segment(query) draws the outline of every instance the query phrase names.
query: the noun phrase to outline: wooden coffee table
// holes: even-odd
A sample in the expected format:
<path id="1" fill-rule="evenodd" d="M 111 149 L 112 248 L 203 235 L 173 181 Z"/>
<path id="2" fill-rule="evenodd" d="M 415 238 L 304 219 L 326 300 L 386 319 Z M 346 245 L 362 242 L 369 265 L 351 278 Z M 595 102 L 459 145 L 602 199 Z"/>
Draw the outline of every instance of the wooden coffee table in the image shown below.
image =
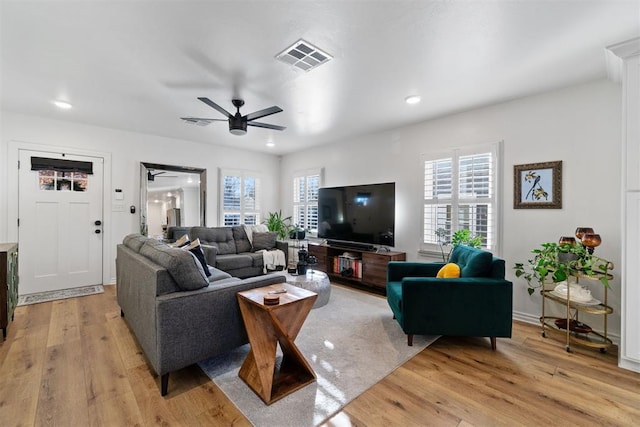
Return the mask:
<path id="1" fill-rule="evenodd" d="M 239 371 L 239 376 L 267 405 L 317 380 L 315 373 L 294 342 L 303 324 L 317 297 L 316 293 L 284 283 L 239 292 L 237 296 L 250 344 L 250 351 Z M 263 298 L 272 290 L 287 289 L 286 293 L 278 294 L 280 298 L 278 305 L 264 305 Z M 278 365 L 276 358 L 276 350 L 279 342 L 283 357 Z"/>

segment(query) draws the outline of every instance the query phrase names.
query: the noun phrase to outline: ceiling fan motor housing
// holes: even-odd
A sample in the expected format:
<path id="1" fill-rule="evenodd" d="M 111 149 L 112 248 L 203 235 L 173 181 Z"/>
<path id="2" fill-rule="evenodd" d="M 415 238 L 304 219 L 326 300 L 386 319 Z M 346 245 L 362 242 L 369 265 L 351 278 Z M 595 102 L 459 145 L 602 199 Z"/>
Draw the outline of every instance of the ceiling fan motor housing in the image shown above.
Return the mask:
<path id="1" fill-rule="evenodd" d="M 236 135 L 245 135 L 247 132 L 247 121 L 243 119 L 239 112 L 234 116 L 229 118 L 229 130 L 231 134 Z"/>

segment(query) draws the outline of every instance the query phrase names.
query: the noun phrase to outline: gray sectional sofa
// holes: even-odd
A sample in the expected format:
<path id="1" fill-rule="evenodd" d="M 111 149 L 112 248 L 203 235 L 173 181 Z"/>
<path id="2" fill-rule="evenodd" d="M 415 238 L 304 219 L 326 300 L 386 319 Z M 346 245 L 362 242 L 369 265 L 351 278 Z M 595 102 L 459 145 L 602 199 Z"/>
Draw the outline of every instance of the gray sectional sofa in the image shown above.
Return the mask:
<path id="1" fill-rule="evenodd" d="M 117 247 L 116 269 L 117 273 L 117 301 L 121 308 L 121 313 L 137 340 L 153 370 L 161 377 L 161 394 L 166 395 L 168 387 L 169 373 L 216 355 L 225 353 L 248 342 L 236 297 L 237 292 L 267 285 L 285 282 L 285 276 L 276 273 L 241 279 L 215 268 L 209 268 L 211 275 L 207 278 L 200 263 L 192 253 L 179 248 L 171 248 L 165 244 L 138 234 L 126 236 Z"/>
<path id="2" fill-rule="evenodd" d="M 198 238 L 202 245 L 208 264 L 228 273 L 233 277 L 246 278 L 264 274 L 263 255 L 258 251 L 262 249 L 281 249 L 284 253 L 286 265 L 288 255 L 288 243 L 281 241 L 276 241 L 276 233 L 255 233 L 249 238 L 243 226 L 225 227 L 170 227 L 167 231 L 168 240 L 176 240 L 183 235 L 187 234 L 192 241 Z"/>

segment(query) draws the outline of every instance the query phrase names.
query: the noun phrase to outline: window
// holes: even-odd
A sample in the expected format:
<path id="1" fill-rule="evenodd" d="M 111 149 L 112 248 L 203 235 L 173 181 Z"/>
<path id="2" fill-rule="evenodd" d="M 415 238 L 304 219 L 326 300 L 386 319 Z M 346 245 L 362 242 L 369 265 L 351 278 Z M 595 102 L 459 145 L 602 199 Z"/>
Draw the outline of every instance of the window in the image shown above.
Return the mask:
<path id="1" fill-rule="evenodd" d="M 313 169 L 311 170 L 299 171 L 294 174 L 293 187 L 293 212 L 292 219 L 293 223 L 308 230 L 313 233 L 317 233 L 318 223 L 318 190 L 321 185 L 321 181 L 322 169 Z"/>
<path id="2" fill-rule="evenodd" d="M 39 186 L 40 190 L 51 191 L 73 191 L 82 192 L 87 191 L 88 176 L 86 173 L 76 172 L 61 172 L 53 170 L 38 170 Z"/>
<path id="3" fill-rule="evenodd" d="M 497 165 L 498 144 L 470 149 L 456 149 L 442 155 L 423 155 L 424 175 L 424 202 L 423 239 L 422 250 L 435 250 L 440 242 L 436 231 L 444 229 L 444 241 L 450 241 L 453 233 L 458 230 L 469 229 L 473 235 L 482 235 L 482 247 L 493 252 L 497 251 L 498 234 L 497 225 L 498 210 L 496 188 L 498 170 Z"/>
<path id="4" fill-rule="evenodd" d="M 260 180 L 256 173 L 237 171 L 227 171 L 223 170 L 221 173 L 221 189 L 220 193 L 222 198 L 221 205 L 222 209 L 221 220 L 223 226 L 234 226 L 243 224 L 254 225 L 260 223 Z"/>

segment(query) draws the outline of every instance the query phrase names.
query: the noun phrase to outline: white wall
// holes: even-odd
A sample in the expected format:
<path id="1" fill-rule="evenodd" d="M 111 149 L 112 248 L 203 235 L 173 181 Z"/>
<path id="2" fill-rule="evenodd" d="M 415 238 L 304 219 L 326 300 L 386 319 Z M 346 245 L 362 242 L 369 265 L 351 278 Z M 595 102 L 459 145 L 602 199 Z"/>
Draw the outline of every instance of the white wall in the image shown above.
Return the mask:
<path id="1" fill-rule="evenodd" d="M 621 155 L 621 87 L 603 80 L 470 111 L 393 130 L 337 142 L 328 146 L 306 150 L 279 158 L 275 156 L 140 134 L 2 112 L 2 135 L 0 142 L 0 182 L 18 182 L 15 166 L 7 164 L 9 140 L 111 153 L 112 165 L 111 181 L 106 189 L 123 188 L 126 206 L 139 204 L 139 161 L 206 168 L 208 182 L 207 225 L 216 225 L 218 214 L 218 167 L 257 170 L 264 174 L 263 213 L 282 208 L 286 216 L 291 214 L 292 177 L 295 170 L 325 167 L 325 186 L 395 181 L 397 194 L 396 249 L 406 251 L 409 260 L 418 259 L 422 181 L 420 154 L 433 150 L 503 141 L 503 201 L 502 218 L 503 238 L 501 255 L 506 259 L 509 279 L 514 281 L 514 312 L 517 317 L 534 321 L 540 316 L 540 296 L 528 296 L 524 282 L 514 279 L 511 268 L 515 262 L 528 260 L 531 250 L 542 242 L 555 241 L 562 235 L 571 235 L 577 226 L 591 226 L 602 235 L 603 243 L 596 252 L 616 262 L 621 257 L 620 159 Z M 563 210 L 513 210 L 513 164 L 563 160 Z M 115 259 L 115 246 L 126 234 L 138 231 L 139 217 L 128 212 L 110 212 L 109 205 L 105 214 L 105 229 L 111 241 L 111 260 Z M 0 241 L 15 240 L 17 235 L 13 212 L 17 210 L 17 186 L 0 185 Z M 615 310 L 608 323 L 615 339 L 619 331 L 620 285 L 617 277 L 609 294 L 609 302 Z M 108 280 L 116 275 L 113 261 L 105 276 Z M 599 298 L 600 287 L 592 285 L 595 296 Z"/>
<path id="2" fill-rule="evenodd" d="M 512 273 L 513 263 L 529 260 L 531 250 L 543 242 L 556 241 L 562 235 L 572 235 L 577 226 L 591 226 L 602 235 L 603 242 L 596 252 L 611 261 L 621 260 L 620 216 L 621 90 L 619 85 L 602 80 L 424 122 L 393 130 L 337 142 L 331 146 L 310 149 L 283 157 L 281 172 L 283 212 L 291 215 L 293 171 L 324 166 L 325 186 L 331 186 L 396 181 L 396 250 L 406 251 L 409 260 L 418 260 L 422 214 L 422 172 L 419 154 L 429 151 L 503 141 L 503 166 L 501 171 L 503 184 L 502 223 L 503 238 L 501 255 L 506 261 L 508 278 L 514 282 L 514 312 L 517 317 L 531 321 L 538 321 L 541 303 L 539 295 L 529 296 L 523 281 L 515 279 Z M 513 165 L 551 161 L 563 160 L 563 208 L 559 210 L 513 210 Z M 619 278 L 615 278 L 609 293 L 609 302 L 616 312 L 609 318 L 609 331 L 619 334 L 620 316 Z M 591 287 L 596 297 L 600 297 L 603 288 L 593 281 Z M 591 325 L 599 329 L 598 321 Z"/>
<path id="3" fill-rule="evenodd" d="M 2 125 L 0 139 L 0 241 L 17 241 L 17 163 L 9 165 L 10 158 L 15 158 L 16 153 L 10 152 L 10 147 L 31 144 L 105 153 L 110 154 L 112 170 L 105 172 L 105 177 L 110 176 L 110 182 L 105 182 L 105 191 L 112 195 L 116 188 L 123 189 L 125 210 L 121 212 L 111 212 L 111 203 L 105 203 L 104 228 L 109 264 L 103 271 L 104 282 L 115 280 L 115 247 L 128 233 L 139 232 L 139 174 L 140 162 L 144 162 L 203 168 L 207 169 L 207 225 L 218 225 L 218 167 L 259 171 L 264 180 L 262 200 L 263 214 L 279 209 L 279 157 L 267 154 L 242 151 L 228 147 L 204 144 L 63 121 L 53 120 L 1 111 Z M 129 205 L 136 206 L 136 214 L 129 214 Z"/>

